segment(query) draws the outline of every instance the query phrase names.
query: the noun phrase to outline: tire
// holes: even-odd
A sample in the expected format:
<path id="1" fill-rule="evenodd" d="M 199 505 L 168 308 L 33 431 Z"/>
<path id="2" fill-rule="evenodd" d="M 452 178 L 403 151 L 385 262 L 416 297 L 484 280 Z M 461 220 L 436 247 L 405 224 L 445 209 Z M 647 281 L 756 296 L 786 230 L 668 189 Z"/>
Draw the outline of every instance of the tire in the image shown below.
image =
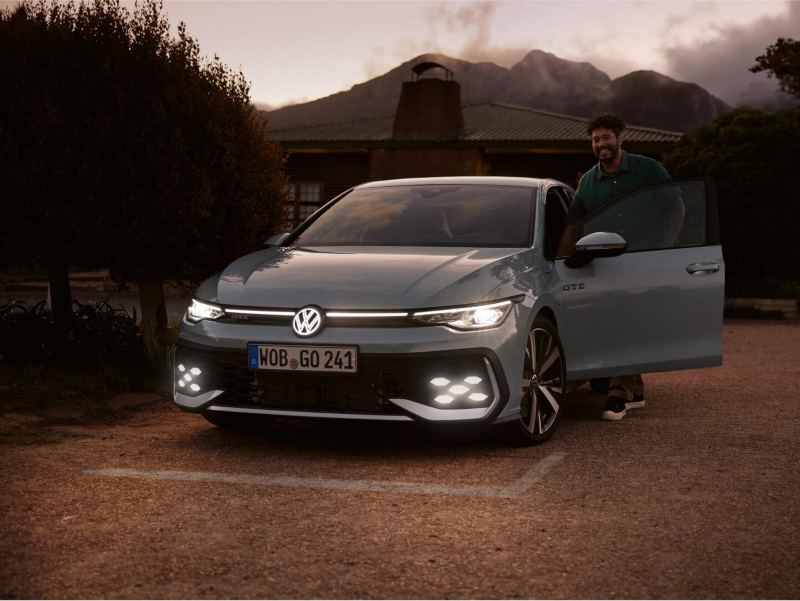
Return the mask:
<path id="1" fill-rule="evenodd" d="M 234 430 L 251 430 L 255 431 L 260 429 L 274 420 L 274 418 L 267 416 L 230 413 L 215 411 L 208 411 L 201 414 L 210 423 L 220 428 Z"/>
<path id="2" fill-rule="evenodd" d="M 505 424 L 507 442 L 517 446 L 528 446 L 540 444 L 548 440 L 553 434 L 560 420 L 566 399 L 566 365 L 564 351 L 556 327 L 546 318 L 539 316 L 534 321 L 525 350 L 522 386 L 524 393 L 520 418 Z"/>
<path id="3" fill-rule="evenodd" d="M 590 380 L 590 385 L 593 392 L 597 394 L 607 394 L 609 389 L 610 383 L 610 378 L 598 378 Z"/>

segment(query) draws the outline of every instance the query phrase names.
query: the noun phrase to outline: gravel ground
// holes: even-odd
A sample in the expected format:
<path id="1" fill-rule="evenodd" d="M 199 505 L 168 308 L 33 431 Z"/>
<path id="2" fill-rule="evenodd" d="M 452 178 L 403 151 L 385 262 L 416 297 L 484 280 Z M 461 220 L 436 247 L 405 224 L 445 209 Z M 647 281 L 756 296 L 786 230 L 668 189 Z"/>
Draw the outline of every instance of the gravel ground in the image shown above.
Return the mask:
<path id="1" fill-rule="evenodd" d="M 603 399 L 584 388 L 574 393 L 556 435 L 542 447 L 508 448 L 489 438 L 436 441 L 405 425 L 356 425 L 284 420 L 251 434 L 222 431 L 197 416 L 183 414 L 165 400 L 149 400 L 135 414 L 110 426 L 48 426 L 53 443 L 22 444 L 26 416 L 2 416 L 3 427 L 20 429 L 20 442 L 4 445 L 1 456 L 0 598 L 797 598 L 800 594 L 800 394 L 800 322 L 725 322 L 723 368 L 645 376 L 647 406 L 612 424 L 596 419 Z M 452 495 L 318 489 L 238 483 L 121 478 L 81 474 L 84 467 L 221 473 L 503 488 L 554 452 L 569 455 L 526 492 L 514 498 L 477 498 Z"/>

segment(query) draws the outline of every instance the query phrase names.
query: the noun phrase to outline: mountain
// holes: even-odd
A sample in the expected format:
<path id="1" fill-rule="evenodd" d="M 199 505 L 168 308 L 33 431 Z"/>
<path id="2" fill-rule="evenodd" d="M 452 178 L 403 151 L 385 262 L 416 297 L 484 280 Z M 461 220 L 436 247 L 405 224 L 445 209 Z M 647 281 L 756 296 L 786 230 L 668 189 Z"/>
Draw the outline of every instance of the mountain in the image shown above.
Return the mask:
<path id="1" fill-rule="evenodd" d="M 270 119 L 271 127 L 278 128 L 333 121 L 344 121 L 393 114 L 396 109 L 402 82 L 410 80 L 412 67 L 418 63 L 430 61 L 439 63 L 453 71 L 455 80 L 461 84 L 462 104 L 468 104 L 491 101 L 499 101 L 581 117 L 590 117 L 607 110 L 618 114 L 631 124 L 675 131 L 688 131 L 710 120 L 731 107 L 696 84 L 681 82 L 652 71 L 637 71 L 613 80 L 608 75 L 586 62 L 569 61 L 539 50 L 533 50 L 509 70 L 491 63 L 472 63 L 437 54 L 421 55 L 376 78 L 354 86 L 349 90 L 309 102 L 261 112 Z"/>

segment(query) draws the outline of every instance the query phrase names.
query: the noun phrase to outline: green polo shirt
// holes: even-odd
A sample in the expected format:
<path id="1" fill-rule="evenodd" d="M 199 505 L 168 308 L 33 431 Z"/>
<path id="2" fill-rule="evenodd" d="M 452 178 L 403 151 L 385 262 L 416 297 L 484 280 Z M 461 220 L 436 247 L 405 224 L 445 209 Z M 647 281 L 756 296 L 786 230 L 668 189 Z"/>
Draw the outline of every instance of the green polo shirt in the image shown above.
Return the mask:
<path id="1" fill-rule="evenodd" d="M 566 218 L 567 223 L 577 225 L 580 220 L 600 206 L 622 193 L 638 186 L 653 182 L 671 179 L 664 167 L 656 160 L 622 151 L 621 168 L 613 174 L 606 173 L 599 162 L 582 177 Z"/>

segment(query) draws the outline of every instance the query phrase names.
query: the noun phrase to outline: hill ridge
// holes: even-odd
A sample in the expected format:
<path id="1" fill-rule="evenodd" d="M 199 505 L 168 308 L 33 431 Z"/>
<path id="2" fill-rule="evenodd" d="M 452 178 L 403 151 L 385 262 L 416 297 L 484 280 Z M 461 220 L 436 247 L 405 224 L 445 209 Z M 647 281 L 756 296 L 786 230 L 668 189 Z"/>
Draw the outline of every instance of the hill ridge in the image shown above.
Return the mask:
<path id="1" fill-rule="evenodd" d="M 516 106 L 584 119 L 606 110 L 618 114 L 628 123 L 664 131 L 685 132 L 711 120 L 717 115 L 732 108 L 697 84 L 679 81 L 652 70 L 638 70 L 614 79 L 587 62 L 570 61 L 534 48 L 509 69 L 487 62 L 474 63 L 435 53 L 422 54 L 370 80 L 353 85 L 350 89 L 304 103 L 259 112 L 268 117 L 273 130 L 335 122 L 347 122 L 393 115 L 399 98 L 401 83 L 410 79 L 411 69 L 416 64 L 429 61 L 438 62 L 452 71 L 462 90 L 462 105 L 469 105 L 487 102 L 504 102 Z"/>

